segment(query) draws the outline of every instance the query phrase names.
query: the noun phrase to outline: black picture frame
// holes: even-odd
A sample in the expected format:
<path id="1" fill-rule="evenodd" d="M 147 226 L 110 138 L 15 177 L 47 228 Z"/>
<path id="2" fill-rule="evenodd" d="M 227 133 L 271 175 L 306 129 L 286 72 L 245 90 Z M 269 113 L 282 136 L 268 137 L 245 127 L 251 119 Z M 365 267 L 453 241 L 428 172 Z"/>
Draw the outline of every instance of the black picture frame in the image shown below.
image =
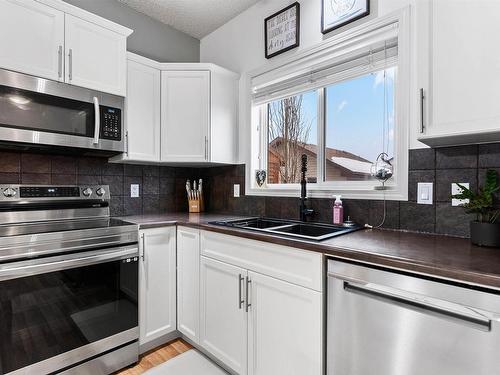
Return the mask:
<path id="1" fill-rule="evenodd" d="M 296 2 L 280 10 L 265 18 L 264 23 L 264 36 L 265 56 L 267 60 L 273 57 L 288 51 L 297 47 L 300 45 L 300 2 Z M 283 13 L 294 7 L 296 7 L 296 40 L 294 44 L 286 47 L 278 51 L 274 52 L 270 54 L 268 51 L 268 21 L 273 18 Z"/>
<path id="2" fill-rule="evenodd" d="M 324 15 L 325 0 L 321 0 L 321 30 L 322 34 L 326 34 L 332 31 L 340 28 L 348 24 L 365 17 L 369 15 L 370 13 L 370 0 L 363 0 L 366 1 L 366 11 L 346 20 L 346 21 L 343 22 L 332 27 L 325 29 L 325 13 Z"/>

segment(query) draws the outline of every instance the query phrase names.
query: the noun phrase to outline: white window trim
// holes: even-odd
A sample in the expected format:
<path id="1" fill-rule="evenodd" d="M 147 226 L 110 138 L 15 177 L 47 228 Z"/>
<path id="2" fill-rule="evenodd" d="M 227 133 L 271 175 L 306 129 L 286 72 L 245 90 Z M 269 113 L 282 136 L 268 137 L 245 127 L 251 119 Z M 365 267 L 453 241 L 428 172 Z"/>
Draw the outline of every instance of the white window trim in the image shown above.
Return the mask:
<path id="1" fill-rule="evenodd" d="M 342 194 L 343 198 L 356 199 L 408 200 L 408 162 L 410 117 L 410 64 L 411 60 L 410 51 L 410 6 L 401 10 L 371 21 L 333 37 L 313 47 L 303 51 L 287 59 L 246 74 L 242 79 L 242 88 L 244 92 L 242 117 L 245 116 L 249 124 L 246 128 L 246 140 L 256 141 L 255 130 L 259 128 L 262 120 L 258 115 L 252 119 L 251 86 L 252 79 L 258 76 L 271 73 L 276 70 L 284 70 L 289 66 L 299 64 L 306 59 L 309 64 L 311 55 L 317 54 L 321 55 L 340 44 L 344 44 L 384 27 L 394 24 L 398 24 L 398 41 L 397 78 L 395 82 L 395 121 L 397 125 L 395 129 L 395 162 L 396 176 L 389 182 L 387 190 L 376 190 L 372 187 L 380 184 L 374 182 L 371 186 L 365 181 L 361 182 L 351 181 L 347 184 L 339 181 L 314 183 L 308 184 L 308 196 L 318 198 L 329 198 L 334 194 Z M 256 187 L 254 180 L 255 170 L 260 168 L 261 163 L 266 159 L 259 147 L 259 156 L 255 155 L 255 146 L 245 145 L 244 139 L 242 143 L 246 168 L 246 195 L 296 197 L 300 194 L 300 184 L 273 184 L 263 188 Z M 324 136 L 318 136 L 318 150 L 324 146 Z M 318 178 L 322 177 L 322 171 L 318 171 Z M 318 97 L 319 101 L 323 101 L 323 97 Z M 318 111 L 318 115 L 322 115 L 323 111 Z M 317 120 L 325 122 L 321 117 Z"/>

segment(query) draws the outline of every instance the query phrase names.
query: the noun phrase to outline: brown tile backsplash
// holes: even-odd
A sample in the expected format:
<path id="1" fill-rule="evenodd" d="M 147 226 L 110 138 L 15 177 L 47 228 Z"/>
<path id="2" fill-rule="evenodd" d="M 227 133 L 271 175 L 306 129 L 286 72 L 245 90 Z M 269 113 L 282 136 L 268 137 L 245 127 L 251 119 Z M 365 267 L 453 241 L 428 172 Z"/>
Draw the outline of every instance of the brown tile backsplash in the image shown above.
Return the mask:
<path id="1" fill-rule="evenodd" d="M 205 168 L 194 168 L 112 164 L 104 158 L 77 156 L 63 156 L 22 152 L 0 151 L 0 184 L 20 183 L 43 184 L 105 184 L 110 186 L 112 216 L 183 211 L 187 210 L 185 186 L 186 179 L 203 179 L 204 186 L 206 211 L 234 215 L 249 215 L 298 219 L 299 198 L 251 196 L 245 195 L 245 165 L 240 165 Z M 469 236 L 469 222 L 472 218 L 461 209 L 450 206 L 451 182 L 469 182 L 474 190 L 482 184 L 487 168 L 495 168 L 500 176 L 500 144 L 453 147 L 439 149 L 427 149 L 411 150 L 409 154 L 409 202 L 385 201 L 385 220 L 383 226 L 387 228 L 436 233 L 465 237 Z M 349 199 L 344 201 L 345 215 L 361 224 L 368 223 L 375 226 L 381 223 L 384 217 L 384 202 L 377 200 L 359 200 Z M 320 222 L 332 222 L 332 199 L 310 199 L 309 203 L 316 213 L 313 220 Z M 417 182 L 434 182 L 435 205 L 416 205 Z M 140 184 L 140 198 L 130 198 L 130 184 Z M 233 198 L 233 184 L 240 184 L 241 198 Z M 496 199 L 500 204 L 500 192 Z"/>

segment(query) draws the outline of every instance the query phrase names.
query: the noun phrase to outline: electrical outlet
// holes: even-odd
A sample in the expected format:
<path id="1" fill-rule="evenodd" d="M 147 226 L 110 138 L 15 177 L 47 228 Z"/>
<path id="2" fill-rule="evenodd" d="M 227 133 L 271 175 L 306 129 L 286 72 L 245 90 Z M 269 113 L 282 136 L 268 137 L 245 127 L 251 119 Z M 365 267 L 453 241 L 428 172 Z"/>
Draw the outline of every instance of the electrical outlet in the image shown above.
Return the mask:
<path id="1" fill-rule="evenodd" d="M 233 189 L 233 196 L 236 197 L 240 197 L 240 185 L 238 184 L 234 184 Z"/>
<path id="2" fill-rule="evenodd" d="M 417 186 L 417 203 L 419 204 L 423 204 L 432 205 L 433 203 L 433 183 L 418 183 Z"/>
<path id="3" fill-rule="evenodd" d="M 463 191 L 462 190 L 457 184 L 458 183 L 452 183 L 451 190 L 451 194 L 454 195 L 459 194 Z M 452 206 L 459 206 L 464 204 L 469 203 L 469 199 L 461 199 L 463 200 L 457 199 L 452 199 Z M 463 187 L 469 188 L 471 184 L 467 183 L 460 183 L 460 185 L 465 186 Z"/>
<path id="4" fill-rule="evenodd" d="M 132 198 L 136 198 L 139 197 L 139 184 L 131 184 L 130 187 L 131 196 Z"/>

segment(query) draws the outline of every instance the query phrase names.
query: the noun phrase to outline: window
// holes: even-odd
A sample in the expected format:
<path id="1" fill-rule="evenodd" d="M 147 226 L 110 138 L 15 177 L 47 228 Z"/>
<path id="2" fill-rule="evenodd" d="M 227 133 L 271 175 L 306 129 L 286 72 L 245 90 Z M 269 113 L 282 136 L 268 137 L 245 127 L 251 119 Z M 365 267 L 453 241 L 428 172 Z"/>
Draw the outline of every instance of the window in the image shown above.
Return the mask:
<path id="1" fill-rule="evenodd" d="M 359 27 L 350 33 L 348 38 L 341 34 L 326 41 L 321 45 L 290 58 L 288 62 L 278 64 L 271 70 L 254 72 L 250 79 L 252 110 L 252 130 L 250 139 L 248 176 L 254 176 L 257 169 L 265 169 L 267 173 L 267 185 L 260 189 L 253 180 L 247 181 L 247 192 L 251 194 L 297 196 L 300 187 L 301 157 L 305 153 L 308 158 L 307 179 L 311 196 L 330 197 L 333 191 L 348 198 L 372 198 L 407 199 L 408 140 L 410 111 L 408 25 L 406 16 L 403 11 Z M 387 154 L 386 159 L 394 166 L 394 174 L 381 193 L 381 182 L 372 177 L 372 167 L 381 153 Z"/>
<path id="2" fill-rule="evenodd" d="M 331 85 L 326 88 L 326 100 L 325 109 L 326 113 L 325 136 L 325 164 L 324 181 L 354 181 L 373 180 L 370 169 L 380 153 L 384 152 L 389 156 L 389 160 L 394 160 L 394 80 L 396 68 L 392 67 Z"/>
<path id="3" fill-rule="evenodd" d="M 267 154 L 267 181 L 268 185 L 283 184 L 299 184 L 301 176 L 301 155 L 306 154 L 308 158 L 308 170 L 306 175 L 308 183 L 343 181 L 376 181 L 372 176 L 371 169 L 380 153 L 385 152 L 390 160 L 394 161 L 394 86 L 396 67 L 390 67 L 299 94 L 272 101 L 261 106 L 261 110 L 266 112 L 264 128 L 267 133 L 267 150 L 262 151 Z M 318 105 L 319 96 L 324 96 L 324 105 Z M 318 167 L 318 157 L 323 157 L 324 163 Z M 324 133 L 324 143 L 317 137 Z M 325 144 L 321 151 L 317 144 Z M 324 123 L 318 121 L 318 117 L 325 119 Z"/>
<path id="4" fill-rule="evenodd" d="M 267 105 L 267 122 L 268 139 L 267 164 L 268 184 L 277 184 L 300 183 L 301 154 L 307 153 L 309 157 L 308 180 L 316 180 L 317 116 L 317 94 L 314 90 L 305 93 L 274 101 Z"/>

